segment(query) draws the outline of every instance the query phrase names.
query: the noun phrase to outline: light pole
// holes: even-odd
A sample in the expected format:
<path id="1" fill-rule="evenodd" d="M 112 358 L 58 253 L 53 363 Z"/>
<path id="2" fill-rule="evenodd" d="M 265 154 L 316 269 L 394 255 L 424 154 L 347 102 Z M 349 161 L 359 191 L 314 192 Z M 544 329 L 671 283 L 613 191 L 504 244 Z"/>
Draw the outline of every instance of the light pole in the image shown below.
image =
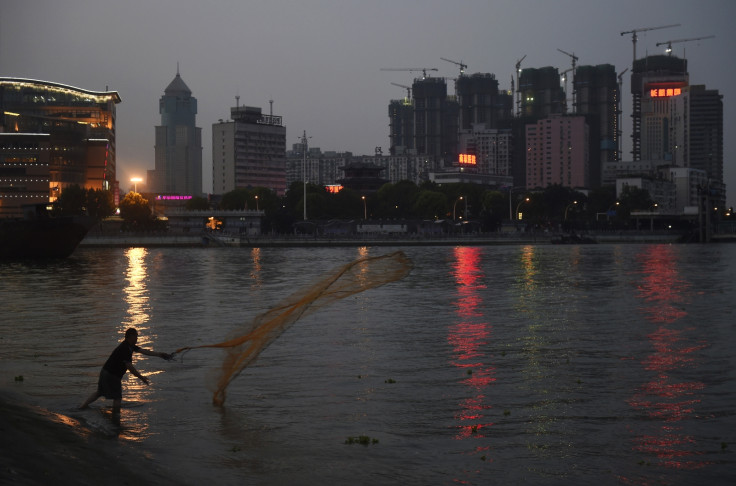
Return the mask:
<path id="1" fill-rule="evenodd" d="M 527 196 L 524 200 L 520 201 L 516 208 L 516 218 L 514 219 L 521 220 L 522 218 L 518 216 L 520 215 L 519 211 L 521 204 L 530 202 L 530 198 L 528 197 Z"/>
<path id="2" fill-rule="evenodd" d="M 137 184 L 138 182 L 142 182 L 143 179 L 139 177 L 134 177 L 129 180 L 134 183 L 134 192 L 138 193 L 137 192 Z"/>
<path id="3" fill-rule="evenodd" d="M 367 211 L 366 198 L 365 196 L 361 196 L 364 208 L 364 220 L 367 220 Z"/>
<path id="4" fill-rule="evenodd" d="M 464 198 L 465 197 L 461 196 L 454 202 L 453 209 L 453 221 L 455 221 L 456 217 L 456 206 L 457 202 L 464 199 Z"/>
<path id="5" fill-rule="evenodd" d="M 568 212 L 569 208 L 575 205 L 577 205 L 577 201 L 572 201 L 574 202 L 568 205 L 567 206 L 565 210 L 564 217 L 565 222 L 567 219 Z"/>
<path id="6" fill-rule="evenodd" d="M 259 199 L 258 195 L 255 195 L 255 199 L 256 203 L 257 211 L 259 211 L 259 207 L 258 200 Z"/>

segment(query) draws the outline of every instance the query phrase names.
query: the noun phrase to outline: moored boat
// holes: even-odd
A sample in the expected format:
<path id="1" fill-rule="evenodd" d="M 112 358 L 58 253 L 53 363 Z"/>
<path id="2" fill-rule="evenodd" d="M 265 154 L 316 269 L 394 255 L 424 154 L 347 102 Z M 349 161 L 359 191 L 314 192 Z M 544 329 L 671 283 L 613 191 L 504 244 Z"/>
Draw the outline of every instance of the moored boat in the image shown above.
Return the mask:
<path id="1" fill-rule="evenodd" d="M 0 219 L 0 259 L 41 258 L 65 258 L 72 254 L 94 223 L 93 218 L 86 216 L 53 216 L 46 210 L 45 205 L 26 206 L 23 218 L 10 218 Z"/>

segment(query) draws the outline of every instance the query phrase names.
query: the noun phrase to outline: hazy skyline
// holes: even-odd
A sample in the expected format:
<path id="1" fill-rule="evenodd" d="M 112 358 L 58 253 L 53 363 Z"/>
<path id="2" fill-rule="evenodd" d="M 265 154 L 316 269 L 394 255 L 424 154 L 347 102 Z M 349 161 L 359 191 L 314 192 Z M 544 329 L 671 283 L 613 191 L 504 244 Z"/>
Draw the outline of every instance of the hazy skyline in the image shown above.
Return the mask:
<path id="1" fill-rule="evenodd" d="M 308 0 L 296 1 L 222 1 L 204 2 L 161 0 L 114 2 L 106 0 L 7 0 L 0 4 L 0 76 L 31 78 L 71 85 L 87 90 L 118 90 L 123 102 L 117 106 L 117 174 L 122 190 L 127 190 L 132 176 L 146 177 L 146 171 L 154 167 L 154 127 L 160 124 L 158 101 L 178 70 L 198 101 L 197 126 L 202 127 L 204 192 L 211 191 L 211 126 L 220 119 L 228 119 L 237 94 L 241 105 L 261 107 L 266 114 L 273 99 L 273 114 L 282 116 L 287 132 L 287 150 L 306 129 L 312 147 L 370 155 L 378 145 L 388 154 L 388 103 L 404 96 L 407 91 L 390 83 L 409 85 L 422 73 L 380 71 L 384 68 L 438 68 L 431 76 L 456 78 L 460 68 L 441 57 L 467 63 L 466 73 L 494 73 L 501 89 L 510 89 L 516 61 L 526 55 L 521 68 L 554 66 L 561 72 L 571 67 L 571 59 L 557 49 L 576 54 L 579 65 L 613 64 L 618 74 L 632 65 L 632 36 L 622 31 L 675 24 L 682 26 L 638 33 L 637 57 L 665 52 L 656 42 L 716 35 L 711 39 L 673 44 L 673 55 L 687 58 L 691 84 L 703 84 L 722 93 L 724 105 L 724 179 L 729 207 L 736 205 L 736 143 L 729 137 L 736 115 L 736 102 L 728 91 L 736 76 L 729 50 L 736 42 L 732 21 L 736 6 L 733 0 L 641 0 L 601 1 L 597 0 L 401 1 Z M 623 126 L 624 160 L 630 160 L 631 104 L 629 68 L 623 79 Z M 454 82 L 448 78 L 448 94 L 454 93 Z"/>

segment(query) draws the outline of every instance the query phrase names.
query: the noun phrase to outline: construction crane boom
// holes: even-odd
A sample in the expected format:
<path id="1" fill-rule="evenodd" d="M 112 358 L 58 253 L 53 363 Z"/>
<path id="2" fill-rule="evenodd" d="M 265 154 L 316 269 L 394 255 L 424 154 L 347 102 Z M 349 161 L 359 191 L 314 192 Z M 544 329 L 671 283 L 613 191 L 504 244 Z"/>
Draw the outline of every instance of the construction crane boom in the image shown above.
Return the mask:
<path id="1" fill-rule="evenodd" d="M 656 46 L 667 45 L 666 52 L 671 55 L 672 49 L 672 43 L 678 43 L 694 41 L 708 39 L 715 38 L 715 35 L 706 36 L 691 38 L 679 39 L 660 42 L 656 43 Z"/>
<path id="2" fill-rule="evenodd" d="M 468 66 L 461 61 L 459 62 L 455 61 L 442 57 L 440 59 L 457 65 L 460 69 L 460 75 L 463 75 L 465 70 Z"/>
<path id="3" fill-rule="evenodd" d="M 576 64 L 579 58 L 573 53 L 572 54 L 558 48 L 557 50 L 562 53 L 572 58 L 572 67 L 571 69 L 573 73 L 573 94 L 572 98 L 573 108 L 573 112 L 577 111 L 576 110 L 576 88 L 574 82 L 575 76 L 575 72 Z M 567 96 L 567 87 L 566 76 L 563 75 L 569 71 L 564 71 L 566 72 L 562 74 L 565 80 L 565 96 Z"/>
<path id="4" fill-rule="evenodd" d="M 520 108 L 521 104 L 519 78 L 521 70 L 521 64 L 523 60 L 527 57 L 526 53 L 523 57 L 518 60 L 515 65 L 516 83 L 516 88 L 517 92 L 516 99 L 516 104 L 517 106 L 516 113 L 518 117 L 520 114 Z M 513 77 L 512 80 L 512 92 L 514 91 L 513 84 Z"/>
<path id="5" fill-rule="evenodd" d="M 436 68 L 381 68 L 381 71 L 400 71 L 417 72 L 421 71 L 423 74 L 423 78 L 427 78 L 427 71 L 438 71 L 438 69 Z"/>
<path id="6" fill-rule="evenodd" d="M 655 27 L 651 27 L 635 29 L 628 31 L 621 32 L 621 36 L 628 34 L 632 34 L 633 52 L 633 62 L 637 61 L 636 60 L 636 45 L 638 37 L 638 32 L 642 32 L 647 31 L 656 30 L 680 26 L 682 24 L 673 24 L 669 25 Z"/>
<path id="7" fill-rule="evenodd" d="M 411 99 L 411 87 L 409 86 L 404 85 L 392 82 L 390 83 L 392 85 L 403 88 L 407 90 L 407 98 L 410 99 Z"/>

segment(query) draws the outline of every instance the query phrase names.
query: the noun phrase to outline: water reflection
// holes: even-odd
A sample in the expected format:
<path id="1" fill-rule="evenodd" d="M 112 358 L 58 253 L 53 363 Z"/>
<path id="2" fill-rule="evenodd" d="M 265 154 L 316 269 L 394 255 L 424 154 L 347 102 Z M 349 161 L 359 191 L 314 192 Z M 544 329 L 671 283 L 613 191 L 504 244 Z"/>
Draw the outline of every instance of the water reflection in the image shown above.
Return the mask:
<path id="1" fill-rule="evenodd" d="M 259 289 L 262 285 L 262 279 L 261 275 L 262 271 L 261 260 L 261 248 L 256 247 L 251 249 L 250 253 L 253 264 L 252 269 L 250 275 L 253 282 L 251 286 L 252 289 Z"/>
<path id="2" fill-rule="evenodd" d="M 694 353 L 706 346 L 704 341 L 693 342 L 693 328 L 683 328 L 679 321 L 687 316 L 687 311 L 680 306 L 686 301 L 686 293 L 690 286 L 677 272 L 678 259 L 672 247 L 661 245 L 646 248 L 638 257 L 642 270 L 642 279 L 637 292 L 644 303 L 642 310 L 646 316 L 656 327 L 647 337 L 653 348 L 653 352 L 641 362 L 643 369 L 652 377 L 640 386 L 629 402 L 631 406 L 644 412 L 654 423 L 653 430 L 644 430 L 634 438 L 634 450 L 656 458 L 658 464 L 675 469 L 693 469 L 706 465 L 694 457 L 703 453 L 696 450 L 697 444 L 695 439 L 683 430 L 683 421 L 695 418 L 695 406 L 700 403 L 705 384 L 701 381 L 682 381 L 676 375 L 682 376 L 686 370 L 697 367 Z"/>
<path id="3" fill-rule="evenodd" d="M 489 341 L 491 334 L 491 327 L 486 319 L 481 307 L 482 301 L 479 291 L 485 289 L 484 276 L 480 266 L 481 256 L 481 248 L 459 247 L 454 250 L 453 274 L 457 287 L 457 294 L 454 304 L 458 322 L 450 327 L 448 341 L 452 346 L 455 354 L 452 364 L 464 371 L 466 376 L 463 380 L 463 384 L 467 385 L 470 396 L 459 403 L 460 410 L 456 417 L 461 423 L 456 439 L 484 436 L 482 429 L 494 424 L 485 421 L 484 411 L 492 407 L 486 404 L 485 389 L 495 381 L 495 368 L 490 364 Z"/>
<path id="4" fill-rule="evenodd" d="M 149 320 L 149 313 L 150 309 L 148 292 L 146 286 L 148 277 L 146 263 L 147 248 L 129 248 L 125 253 L 127 264 L 126 276 L 127 284 L 123 289 L 125 296 L 125 300 L 128 305 L 127 313 L 128 315 L 126 319 L 123 323 L 124 328 L 133 327 L 139 328 L 139 332 Z"/>

